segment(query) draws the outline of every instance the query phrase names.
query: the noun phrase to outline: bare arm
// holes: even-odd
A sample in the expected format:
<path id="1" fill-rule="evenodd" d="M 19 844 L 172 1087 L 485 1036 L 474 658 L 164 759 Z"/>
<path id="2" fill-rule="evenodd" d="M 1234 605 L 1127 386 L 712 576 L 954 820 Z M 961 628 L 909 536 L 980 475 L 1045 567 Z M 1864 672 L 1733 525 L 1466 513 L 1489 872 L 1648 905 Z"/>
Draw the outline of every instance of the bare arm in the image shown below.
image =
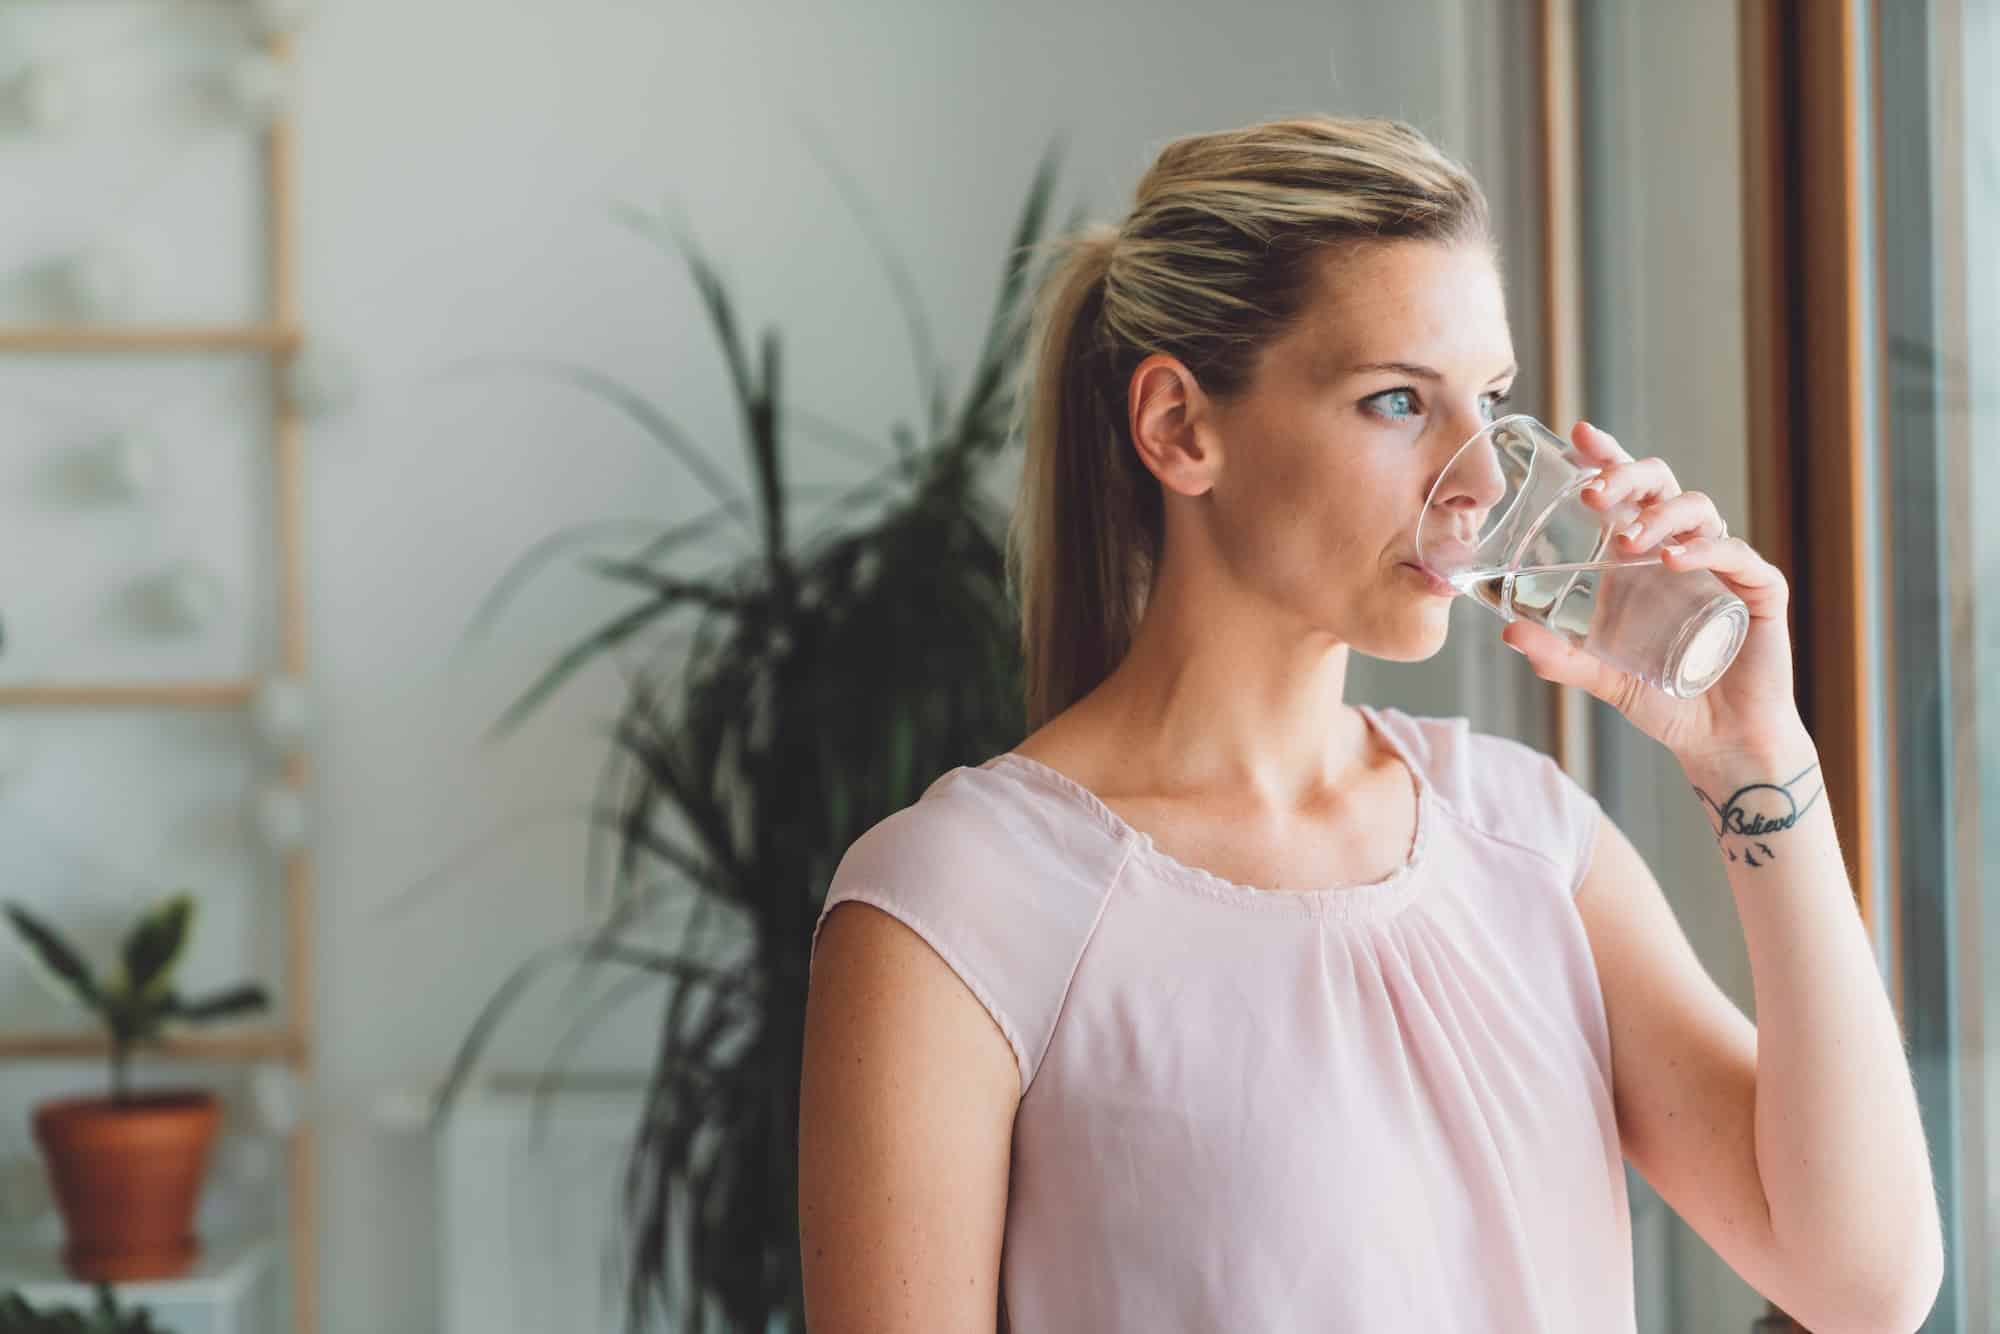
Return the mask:
<path id="1" fill-rule="evenodd" d="M 1607 517 L 1629 502 L 1639 517 L 1617 537 L 1627 554 L 1657 550 L 1666 572 L 1707 571 L 1741 599 L 1749 620 L 1735 664 L 1697 699 L 1674 698 L 1534 623 L 1515 622 L 1502 635 L 1546 679 L 1588 690 L 1674 754 L 1712 818 L 1753 968 L 1757 1029 L 1720 995 L 1673 922 L 1655 881 L 1622 838 L 1606 838 L 1578 902 L 1596 955 L 1613 1033 L 1614 1094 L 1627 1153 L 1674 1207 L 1750 1281 L 1816 1332 L 1915 1330 L 1934 1302 L 1943 1273 L 1940 1219 L 1907 1056 L 1845 873 L 1812 741 L 1797 708 L 1786 577 L 1746 542 L 1732 537 L 1710 497 L 1682 489 L 1664 458 L 1634 459 L 1603 431 L 1578 422 L 1571 443 L 1602 472 L 1582 494 Z"/>
<path id="2" fill-rule="evenodd" d="M 994 1334 L 999 1300 L 999 1267 L 1014 1117 L 1021 1080 L 1011 1047 L 986 1011 L 931 947 L 904 923 L 866 903 L 835 906 L 821 926 L 808 998 L 802 1076 L 799 1157 L 799 1225 L 807 1320 L 814 1334 Z"/>
<path id="3" fill-rule="evenodd" d="M 1747 1280 L 1815 1332 L 1916 1330 L 1933 1304 L 1943 1274 L 1940 1225 L 1924 1138 L 1902 1040 L 1852 897 L 1810 741 L 1802 732 L 1790 746 L 1709 763 L 1688 773 L 1716 828 L 1752 964 L 1758 1022 L 1754 1028 L 1704 973 L 1643 861 L 1607 819 L 1578 903 L 1596 955 L 1612 1030 L 1615 1095 L 1626 1154 L 1675 1209 Z"/>
<path id="4" fill-rule="evenodd" d="M 1921 1121 L 1902 1038 L 1852 896 L 1814 748 L 1802 730 L 1791 746 L 1712 762 L 1687 775 L 1715 820 L 1751 961 L 1760 1034 L 1756 1107 L 1757 1158 L 1776 1243 L 1797 1273 L 1815 1275 L 1814 1297 L 1841 1304 L 1796 1313 L 1828 1329 L 1872 1312 L 1871 1329 L 1915 1329 L 1927 1313 L 1942 1281 L 1940 1222 Z"/>

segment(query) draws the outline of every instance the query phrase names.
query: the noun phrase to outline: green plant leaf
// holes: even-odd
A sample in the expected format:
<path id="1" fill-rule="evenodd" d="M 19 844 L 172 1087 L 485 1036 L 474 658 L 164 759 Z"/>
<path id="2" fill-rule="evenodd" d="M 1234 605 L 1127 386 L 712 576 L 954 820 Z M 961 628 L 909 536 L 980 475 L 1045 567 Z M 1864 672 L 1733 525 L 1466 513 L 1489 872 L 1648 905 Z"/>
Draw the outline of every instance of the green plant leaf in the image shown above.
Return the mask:
<path id="1" fill-rule="evenodd" d="M 475 359 L 456 364 L 460 367 L 503 367 L 538 371 L 572 387 L 579 388 L 619 411 L 678 459 L 715 498 L 723 510 L 747 525 L 752 519 L 748 499 L 681 427 L 648 399 L 613 378 L 590 368 L 561 362 L 525 359 L 521 360 Z"/>
<path id="2" fill-rule="evenodd" d="M 767 558 L 776 570 L 788 565 L 790 557 L 786 532 L 786 491 L 782 432 L 783 424 L 779 419 L 781 346 L 776 329 L 767 329 L 760 343 L 760 375 L 749 415 L 749 441 L 757 492 L 764 519 Z"/>
<path id="3" fill-rule="evenodd" d="M 535 575 L 568 551 L 602 544 L 614 533 L 630 535 L 636 530 L 651 534 L 649 542 L 629 560 L 647 562 L 691 540 L 707 536 L 728 516 L 719 507 L 684 523 L 664 529 L 657 522 L 646 520 L 609 520 L 570 526 L 542 539 L 514 562 L 483 600 L 461 634 L 462 644 L 485 636 L 505 608 Z"/>
<path id="4" fill-rule="evenodd" d="M 487 740 L 493 740 L 510 733 L 571 676 L 603 653 L 630 638 L 675 608 L 674 600 L 654 597 L 634 607 L 582 639 L 563 654 L 514 702 L 488 731 Z"/>
<path id="5" fill-rule="evenodd" d="M 849 207 L 881 266 L 900 309 L 915 366 L 919 392 L 933 427 L 942 426 L 941 409 L 945 394 L 944 380 L 929 319 L 914 279 L 858 182 L 846 169 L 816 127 L 802 117 L 795 117 L 795 123 L 843 201 Z"/>
<path id="6" fill-rule="evenodd" d="M 164 993 L 184 952 L 195 907 L 192 895 L 181 893 L 160 900 L 139 919 L 126 938 L 122 951 L 126 988 L 135 999 L 145 1000 Z"/>
<path id="7" fill-rule="evenodd" d="M 456 1053 L 433 1106 L 432 1124 L 435 1129 L 446 1122 L 488 1041 L 504 1016 L 543 972 L 566 958 L 580 955 L 591 962 L 615 963 L 670 980 L 727 989 L 741 986 L 740 979 L 706 966 L 654 952 L 624 948 L 601 941 L 594 934 L 544 947 L 515 968 L 486 1002 Z"/>
<path id="8" fill-rule="evenodd" d="M 163 1011 L 167 1018 L 190 1023 L 205 1023 L 265 1010 L 269 1005 L 269 996 L 260 984 L 246 983 L 197 998 L 186 999 L 169 991 Z"/>
<path id="9" fill-rule="evenodd" d="M 583 562 L 587 568 L 606 579 L 647 589 L 655 594 L 660 602 L 675 605 L 693 605 L 713 611 L 738 612 L 749 608 L 754 604 L 711 585 L 664 574 L 643 563 L 592 558 Z"/>
<path id="10" fill-rule="evenodd" d="M 993 306 L 975 368 L 974 378 L 957 432 L 962 436 L 970 432 L 972 419 L 1000 386 L 1006 371 L 1018 358 L 1018 342 L 1027 330 L 1020 310 L 1035 269 L 1036 248 L 1044 229 L 1066 145 L 1060 135 L 1047 147 L 1038 163 L 1005 257 L 1001 285 Z"/>
<path id="11" fill-rule="evenodd" d="M 101 995 L 91 969 L 74 949 L 52 928 L 18 904 L 8 903 L 4 911 L 26 955 L 36 966 L 40 974 L 59 992 L 93 1010 L 101 1009 Z"/>
<path id="12" fill-rule="evenodd" d="M 738 407 L 748 426 L 757 395 L 745 355 L 732 305 L 718 271 L 700 248 L 691 231 L 681 220 L 654 216 L 626 205 L 617 205 L 612 213 L 638 234 L 676 255 L 688 270 L 720 346 Z"/>

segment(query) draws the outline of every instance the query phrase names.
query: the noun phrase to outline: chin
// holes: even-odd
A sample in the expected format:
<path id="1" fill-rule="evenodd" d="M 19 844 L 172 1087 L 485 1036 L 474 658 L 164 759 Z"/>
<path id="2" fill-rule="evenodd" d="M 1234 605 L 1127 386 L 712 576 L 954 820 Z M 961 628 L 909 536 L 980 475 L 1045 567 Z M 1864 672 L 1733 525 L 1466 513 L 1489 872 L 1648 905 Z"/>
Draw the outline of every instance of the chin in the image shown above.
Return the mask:
<path id="1" fill-rule="evenodd" d="M 1446 645 L 1449 626 L 1449 603 L 1433 600 L 1429 608 L 1405 605 L 1395 619 L 1376 624 L 1368 634 L 1355 636 L 1347 641 L 1354 651 L 1385 661 L 1411 663 L 1424 661 L 1436 656 Z"/>

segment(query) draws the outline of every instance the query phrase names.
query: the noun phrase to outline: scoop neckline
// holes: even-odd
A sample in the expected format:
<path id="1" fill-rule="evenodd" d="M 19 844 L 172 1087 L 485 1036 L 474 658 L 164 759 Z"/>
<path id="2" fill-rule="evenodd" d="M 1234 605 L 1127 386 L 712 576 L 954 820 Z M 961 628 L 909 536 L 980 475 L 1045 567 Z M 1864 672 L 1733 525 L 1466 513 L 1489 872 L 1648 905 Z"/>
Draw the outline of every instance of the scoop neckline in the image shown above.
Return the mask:
<path id="1" fill-rule="evenodd" d="M 1045 763 L 1014 750 L 1002 752 L 977 767 L 987 770 L 1010 768 L 1064 795 L 1122 842 L 1160 878 L 1210 896 L 1253 907 L 1307 912 L 1314 915 L 1359 920 L 1381 917 L 1405 907 L 1417 890 L 1434 820 L 1432 786 L 1424 772 L 1371 705 L 1356 704 L 1357 711 L 1403 764 L 1417 792 L 1415 826 L 1409 851 L 1401 864 L 1374 880 L 1350 884 L 1284 889 L 1246 884 L 1180 860 L 1158 847 L 1149 833 L 1132 825 L 1085 785 Z"/>

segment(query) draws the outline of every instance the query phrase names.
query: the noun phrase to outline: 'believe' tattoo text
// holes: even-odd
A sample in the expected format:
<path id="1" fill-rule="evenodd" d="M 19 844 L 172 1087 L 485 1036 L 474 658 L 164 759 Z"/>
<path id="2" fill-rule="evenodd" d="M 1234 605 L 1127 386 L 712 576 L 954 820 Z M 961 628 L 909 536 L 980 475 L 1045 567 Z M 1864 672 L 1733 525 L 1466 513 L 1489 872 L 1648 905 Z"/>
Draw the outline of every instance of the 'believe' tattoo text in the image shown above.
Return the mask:
<path id="1" fill-rule="evenodd" d="M 1718 840 L 1732 862 L 1742 860 L 1754 867 L 1760 866 L 1777 855 L 1764 839 L 1790 829 L 1810 810 L 1824 792 L 1822 783 L 1801 803 L 1795 790 L 1821 767 L 1816 763 L 1784 783 L 1759 782 L 1742 786 L 1724 802 L 1718 802 L 1698 786 L 1693 789 L 1712 814 Z"/>

